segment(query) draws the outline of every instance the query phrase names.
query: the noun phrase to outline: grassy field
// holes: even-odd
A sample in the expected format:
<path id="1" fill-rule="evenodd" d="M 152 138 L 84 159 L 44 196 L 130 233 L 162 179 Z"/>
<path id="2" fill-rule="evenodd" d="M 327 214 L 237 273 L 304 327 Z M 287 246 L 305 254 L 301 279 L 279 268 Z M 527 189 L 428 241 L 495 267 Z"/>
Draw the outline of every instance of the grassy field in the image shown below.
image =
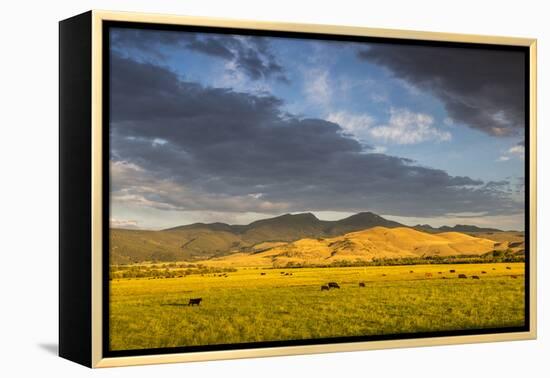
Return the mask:
<path id="1" fill-rule="evenodd" d="M 184 346 L 349 336 L 521 326 L 524 321 L 524 263 L 429 265 L 368 267 L 277 269 L 241 268 L 226 274 L 191 275 L 179 278 L 151 279 L 117 279 L 111 281 L 110 340 L 112 350 L 122 350 Z M 336 281 L 342 288 L 320 292 L 320 286 L 330 281 Z M 200 306 L 187 306 L 189 298 L 204 298 Z M 466 274 L 468 279 L 459 279 L 457 274 Z M 366 287 L 359 287 L 358 282 L 364 282 Z M 293 273 L 286 276 L 280 272 Z M 476 274 L 480 279 L 471 279 Z"/>

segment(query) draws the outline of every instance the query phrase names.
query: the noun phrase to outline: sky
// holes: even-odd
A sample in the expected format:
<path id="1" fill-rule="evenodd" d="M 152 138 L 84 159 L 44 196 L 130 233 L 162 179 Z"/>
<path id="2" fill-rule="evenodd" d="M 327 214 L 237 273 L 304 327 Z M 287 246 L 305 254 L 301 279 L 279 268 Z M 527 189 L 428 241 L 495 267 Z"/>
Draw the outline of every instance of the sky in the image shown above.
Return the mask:
<path id="1" fill-rule="evenodd" d="M 287 213 L 312 212 L 320 219 L 337 220 L 361 211 L 370 211 L 409 225 L 421 223 L 434 226 L 464 224 L 520 230 L 524 229 L 525 100 L 524 57 L 522 51 L 303 39 L 143 29 L 113 28 L 110 33 L 110 123 L 111 227 L 160 229 L 197 222 L 220 222 L 242 224 Z"/>

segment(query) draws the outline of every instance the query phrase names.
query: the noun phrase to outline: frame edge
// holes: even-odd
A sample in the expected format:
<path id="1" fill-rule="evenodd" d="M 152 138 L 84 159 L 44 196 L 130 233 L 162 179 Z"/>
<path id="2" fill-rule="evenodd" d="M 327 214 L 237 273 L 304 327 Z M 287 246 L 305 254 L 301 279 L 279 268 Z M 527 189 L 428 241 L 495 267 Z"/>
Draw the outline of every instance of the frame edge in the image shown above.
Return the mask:
<path id="1" fill-rule="evenodd" d="M 92 278 L 91 293 L 92 311 L 91 315 L 92 337 L 91 361 L 92 367 L 96 367 L 103 356 L 103 322 L 102 318 L 103 304 L 103 273 L 102 268 L 103 264 L 102 243 L 103 238 L 102 227 L 102 188 L 103 182 L 102 177 L 103 173 L 102 144 L 102 69 L 103 49 L 102 45 L 103 35 L 102 19 L 96 11 L 91 11 L 91 37 L 92 41 L 91 72 L 92 76 L 91 99 L 91 139 L 92 149 L 91 153 L 92 165 L 91 191 L 92 197 L 92 207 L 91 211 L 92 221 L 91 225 L 92 241 L 92 251 L 91 270 Z"/>
<path id="2" fill-rule="evenodd" d="M 89 102 L 90 90 L 92 84 L 90 60 L 92 52 L 90 25 L 92 12 L 87 12 L 59 22 L 59 356 L 88 367 L 92 365 L 90 357 L 92 331 L 91 326 L 91 277 L 90 267 L 92 255 L 90 248 L 91 241 L 90 222 L 91 200 L 88 184 L 91 179 L 90 157 L 86 154 L 90 151 L 90 118 L 91 106 Z"/>
<path id="3" fill-rule="evenodd" d="M 308 33 L 363 36 L 368 37 L 378 37 L 392 39 L 423 40 L 427 41 L 458 42 L 530 47 L 537 40 L 534 38 L 470 34 L 384 28 L 374 28 L 358 26 L 349 26 L 329 24 L 299 23 L 294 23 L 270 21 L 258 21 L 247 19 L 239 19 L 212 17 L 192 16 L 151 13 L 127 12 L 100 10 L 93 10 L 94 15 L 102 20 L 109 21 L 152 23 L 198 26 L 203 26 L 273 31 L 303 32 Z"/>
<path id="4" fill-rule="evenodd" d="M 530 203 L 530 227 L 529 244 L 530 248 L 529 252 L 530 264 L 529 268 L 530 275 L 529 279 L 530 287 L 530 291 L 529 295 L 530 301 L 530 329 L 533 339 L 537 338 L 537 137 L 537 39 L 532 39 L 529 48 L 529 83 L 530 87 L 529 100 L 529 149 L 530 147 L 529 166 L 530 180 L 529 185 L 530 191 L 529 195 Z"/>

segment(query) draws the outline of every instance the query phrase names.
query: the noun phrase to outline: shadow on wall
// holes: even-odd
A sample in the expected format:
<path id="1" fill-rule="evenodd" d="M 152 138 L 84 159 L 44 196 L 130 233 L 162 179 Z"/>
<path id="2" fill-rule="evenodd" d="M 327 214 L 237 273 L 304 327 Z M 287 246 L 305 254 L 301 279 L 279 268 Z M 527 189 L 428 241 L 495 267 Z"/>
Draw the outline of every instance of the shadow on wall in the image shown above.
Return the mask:
<path id="1" fill-rule="evenodd" d="M 51 354 L 58 355 L 58 344 L 56 343 L 40 343 L 39 342 L 38 347 L 47 352 Z"/>

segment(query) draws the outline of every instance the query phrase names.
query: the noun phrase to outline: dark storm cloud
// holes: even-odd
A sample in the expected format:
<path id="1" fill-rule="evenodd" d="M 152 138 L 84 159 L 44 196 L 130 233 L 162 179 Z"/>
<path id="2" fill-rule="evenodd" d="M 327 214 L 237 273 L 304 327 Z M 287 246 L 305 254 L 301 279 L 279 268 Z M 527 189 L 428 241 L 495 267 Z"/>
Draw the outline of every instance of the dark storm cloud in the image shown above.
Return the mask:
<path id="1" fill-rule="evenodd" d="M 388 68 L 398 77 L 423 90 L 431 92 L 443 102 L 449 115 L 456 121 L 494 136 L 523 135 L 525 110 L 524 105 L 524 54 L 516 51 L 418 46 L 373 44 L 370 48 L 358 52 L 359 58 Z"/>
<path id="2" fill-rule="evenodd" d="M 281 100 L 271 96 L 261 96 L 202 86 L 181 80 L 169 70 L 147 63 L 139 63 L 113 54 L 111 69 L 111 126 L 112 160 L 137 166 L 125 180 L 114 178 L 112 190 L 122 198 L 165 208 L 204 210 L 244 210 L 269 212 L 318 210 L 357 211 L 367 209 L 387 214 L 417 216 L 440 215 L 465 211 L 501 214 L 517 211 L 522 207 L 483 185 L 483 181 L 461 176 L 452 176 L 441 170 L 419 166 L 409 159 L 374 153 L 346 134 L 338 124 L 319 119 L 301 119 L 281 112 Z M 160 184 L 156 190 L 150 190 L 156 181 Z"/>
<path id="3" fill-rule="evenodd" d="M 239 36 L 203 33 L 141 30 L 137 29 L 115 29 L 112 33 L 111 44 L 114 49 L 120 51 L 127 49 L 135 49 L 143 53 L 148 53 L 160 58 L 164 57 L 166 48 L 180 47 L 185 48 L 235 63 L 236 68 L 241 69 L 251 80 L 268 79 L 274 79 L 287 83 L 288 79 L 283 67 L 278 63 L 276 58 L 270 49 L 268 40 L 264 37 L 250 36 Z"/>

